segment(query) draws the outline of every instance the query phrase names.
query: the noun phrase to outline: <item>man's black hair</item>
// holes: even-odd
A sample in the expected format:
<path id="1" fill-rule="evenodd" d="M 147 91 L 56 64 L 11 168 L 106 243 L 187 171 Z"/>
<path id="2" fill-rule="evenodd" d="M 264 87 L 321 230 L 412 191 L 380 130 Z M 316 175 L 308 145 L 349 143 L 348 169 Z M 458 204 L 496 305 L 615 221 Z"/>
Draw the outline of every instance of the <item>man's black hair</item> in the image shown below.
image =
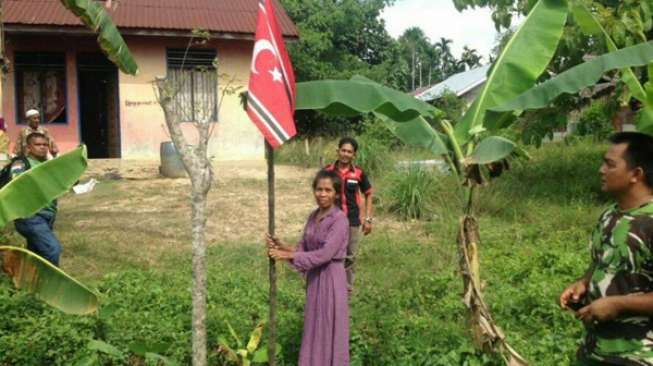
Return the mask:
<path id="1" fill-rule="evenodd" d="M 334 189 L 336 193 L 336 197 L 340 196 L 339 192 L 341 191 L 341 185 L 342 183 L 340 177 L 333 171 L 329 171 L 322 169 L 315 175 L 312 185 L 313 190 L 315 190 L 320 180 L 325 179 L 329 179 L 332 181 Z"/>
<path id="2" fill-rule="evenodd" d="M 625 143 L 627 146 L 623 157 L 627 164 L 629 169 L 634 169 L 638 167 L 642 168 L 645 178 L 645 183 L 649 188 L 653 188 L 653 137 L 646 134 L 635 132 L 622 132 L 611 135 L 608 139 L 611 144 L 620 144 Z"/>
<path id="3" fill-rule="evenodd" d="M 26 141 L 27 145 L 31 144 L 32 140 L 36 138 L 41 138 L 46 140 L 47 141 L 48 139 L 46 135 L 40 132 L 32 132 L 27 136 Z"/>
<path id="4" fill-rule="evenodd" d="M 353 148 L 354 152 L 357 152 L 358 148 L 358 143 L 354 138 L 350 137 L 344 137 L 340 139 L 338 144 L 338 148 L 340 148 L 345 144 L 350 144 Z"/>

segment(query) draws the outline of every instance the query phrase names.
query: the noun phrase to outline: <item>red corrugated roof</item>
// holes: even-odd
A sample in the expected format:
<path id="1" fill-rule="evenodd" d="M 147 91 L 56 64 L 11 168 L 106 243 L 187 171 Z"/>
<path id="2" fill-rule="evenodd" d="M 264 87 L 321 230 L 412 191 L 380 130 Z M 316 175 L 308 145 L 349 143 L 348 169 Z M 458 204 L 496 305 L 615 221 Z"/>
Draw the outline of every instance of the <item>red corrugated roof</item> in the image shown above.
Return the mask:
<path id="1" fill-rule="evenodd" d="M 116 25 L 120 28 L 155 29 L 160 30 L 189 30 L 197 28 L 201 28 L 216 32 L 240 33 L 253 34 L 256 26 L 258 0 L 113 0 L 113 7 L 109 11 Z M 4 0 L 2 20 L 5 24 L 34 25 L 51 26 L 56 25 L 73 26 L 82 25 L 80 21 L 61 4 L 60 0 Z M 284 36 L 298 36 L 297 29 L 278 2 L 275 0 L 278 17 Z"/>

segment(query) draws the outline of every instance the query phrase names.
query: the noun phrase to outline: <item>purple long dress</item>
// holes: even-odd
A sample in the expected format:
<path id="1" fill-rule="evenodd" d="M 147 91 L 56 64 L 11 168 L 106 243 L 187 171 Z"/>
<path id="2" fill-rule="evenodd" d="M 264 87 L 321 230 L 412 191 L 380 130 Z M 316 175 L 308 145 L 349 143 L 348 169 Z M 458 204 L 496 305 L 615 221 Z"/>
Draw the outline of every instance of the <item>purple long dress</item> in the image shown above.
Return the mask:
<path id="1" fill-rule="evenodd" d="M 304 312 L 304 328 L 298 366 L 349 366 L 349 324 L 347 283 L 344 265 L 349 232 L 349 225 L 346 215 L 338 208 L 334 206 L 319 222 L 316 220 L 317 210 L 311 214 L 305 227 L 303 237 L 298 245 L 291 265 L 306 275 L 306 302 Z"/>

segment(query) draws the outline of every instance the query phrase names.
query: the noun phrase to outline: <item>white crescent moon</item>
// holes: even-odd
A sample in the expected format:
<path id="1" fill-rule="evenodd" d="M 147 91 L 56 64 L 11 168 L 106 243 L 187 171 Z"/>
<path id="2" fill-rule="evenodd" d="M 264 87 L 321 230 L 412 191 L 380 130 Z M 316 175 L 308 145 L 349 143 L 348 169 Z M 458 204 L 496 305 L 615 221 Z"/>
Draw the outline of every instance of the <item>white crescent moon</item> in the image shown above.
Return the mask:
<path id="1" fill-rule="evenodd" d="M 252 59 L 251 70 L 252 73 L 257 74 L 259 74 L 258 73 L 255 66 L 256 65 L 256 61 L 259 53 L 265 50 L 269 50 L 271 52 L 276 56 L 277 56 L 276 52 L 272 44 L 266 39 L 260 39 L 255 43 L 254 48 Z"/>

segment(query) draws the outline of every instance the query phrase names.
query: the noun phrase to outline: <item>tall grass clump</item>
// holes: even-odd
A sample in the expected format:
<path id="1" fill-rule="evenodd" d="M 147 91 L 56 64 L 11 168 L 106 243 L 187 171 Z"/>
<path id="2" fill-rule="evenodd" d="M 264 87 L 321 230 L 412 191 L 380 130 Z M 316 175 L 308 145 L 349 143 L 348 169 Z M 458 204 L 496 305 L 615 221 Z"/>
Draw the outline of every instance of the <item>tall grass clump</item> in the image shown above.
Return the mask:
<path id="1" fill-rule="evenodd" d="M 432 218 L 436 210 L 434 204 L 439 193 L 438 173 L 418 166 L 411 166 L 405 169 L 396 169 L 388 179 L 386 183 L 388 188 L 385 194 L 385 205 L 389 212 L 397 214 L 400 218 L 405 220 L 418 219 L 428 219 Z"/>

